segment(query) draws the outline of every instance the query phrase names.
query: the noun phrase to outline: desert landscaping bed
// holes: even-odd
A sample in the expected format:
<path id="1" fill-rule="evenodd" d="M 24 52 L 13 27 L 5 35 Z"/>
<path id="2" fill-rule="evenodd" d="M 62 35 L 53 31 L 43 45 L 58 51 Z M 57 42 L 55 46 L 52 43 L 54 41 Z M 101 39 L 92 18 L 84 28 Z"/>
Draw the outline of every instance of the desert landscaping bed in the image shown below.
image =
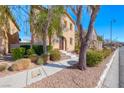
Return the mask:
<path id="1" fill-rule="evenodd" d="M 97 84 L 103 71 L 106 67 L 106 65 L 109 61 L 111 59 L 112 55 L 111 55 L 108 57 L 102 62 L 97 66 L 95 67 L 88 67 L 87 70 L 84 71 L 78 70 L 76 66 L 73 66 L 65 69 L 59 72 L 57 72 L 57 73 L 47 77 L 47 78 L 42 79 L 42 80 L 32 84 L 26 87 L 31 88 L 48 88 L 46 87 L 51 88 L 61 88 L 59 87 L 64 88 L 87 88 L 96 87 Z"/>
<path id="2" fill-rule="evenodd" d="M 11 71 L 7 70 L 0 72 L 0 78 L 10 75 L 15 74 L 19 72 L 20 72 L 31 69 L 41 66 L 42 65 L 36 65 L 36 64 L 32 62 L 29 68 L 24 70 L 18 71 Z M 0 64 L 4 64 L 2 63 L 8 64 L 8 66 L 11 66 L 14 62 L 15 61 L 10 61 L 0 60 Z M 64 55 L 64 57 L 62 56 L 60 60 L 60 61 L 70 59 L 70 56 L 68 56 Z M 54 61 L 50 61 L 50 59 L 47 63 L 49 64 L 54 63 Z"/>
<path id="3" fill-rule="evenodd" d="M 15 74 L 19 72 L 25 71 L 25 70 L 17 71 L 12 71 L 7 70 L 0 72 L 0 78 L 10 75 Z M 35 68 L 39 66 L 33 63 L 31 63 L 30 67 L 27 69 L 26 70 L 27 70 Z M 4 63 L 10 64 L 12 63 L 6 62 L 1 62 Z M 1 63 L 0 62 L 0 64 L 1 64 Z"/>

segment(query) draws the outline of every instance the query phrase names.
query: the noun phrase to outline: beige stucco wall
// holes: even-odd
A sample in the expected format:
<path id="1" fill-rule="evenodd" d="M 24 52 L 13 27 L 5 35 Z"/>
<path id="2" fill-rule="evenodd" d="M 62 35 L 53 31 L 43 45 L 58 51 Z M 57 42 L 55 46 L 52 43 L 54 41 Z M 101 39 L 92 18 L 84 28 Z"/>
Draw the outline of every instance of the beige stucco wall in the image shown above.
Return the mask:
<path id="1" fill-rule="evenodd" d="M 75 28 L 74 24 L 66 14 L 64 15 L 63 15 L 61 20 L 63 25 L 65 20 L 66 22 L 67 20 L 67 25 L 64 29 L 63 27 L 63 36 L 66 38 L 67 42 L 67 51 L 74 51 L 75 47 Z M 72 44 L 70 44 L 70 38 L 72 38 Z M 72 31 L 70 28 L 70 24 L 72 24 Z"/>
<path id="2" fill-rule="evenodd" d="M 8 26 L 10 27 L 9 31 L 6 31 L 6 26 L 5 28 L 4 25 L 1 30 L 0 28 L 0 53 L 4 53 L 5 51 L 5 49 L 7 54 L 9 49 L 10 51 L 10 47 L 9 47 L 12 43 L 16 44 L 20 43 L 19 42 L 18 29 L 17 28 L 11 19 L 8 19 L 9 25 Z M 5 39 L 4 35 L 6 35 L 6 39 Z M 4 32 L 5 30 L 6 32 L 6 34 Z"/>
<path id="3" fill-rule="evenodd" d="M 66 44 L 64 41 L 64 50 L 69 51 L 74 51 L 75 47 L 75 28 L 74 24 L 66 14 L 64 14 L 61 18 L 62 30 L 63 34 L 62 35 L 66 41 Z M 53 38 L 52 42 L 53 40 L 53 48 L 59 49 L 60 45 L 59 46 L 60 39 L 58 37 L 54 35 Z M 72 24 L 72 30 L 70 30 L 70 24 Z M 72 38 L 72 44 L 70 44 L 70 38 Z M 66 27 L 64 21 L 67 21 L 67 25 Z M 66 50 L 65 48 L 66 45 Z"/>
<path id="4" fill-rule="evenodd" d="M 12 35 L 19 31 L 15 25 L 12 21 L 13 20 L 9 19 L 9 23 L 10 29 L 9 33 Z"/>
<path id="5" fill-rule="evenodd" d="M 54 49 L 59 49 L 59 43 L 60 41 L 59 36 L 58 38 L 55 34 L 52 39 L 52 45 Z"/>
<path id="6" fill-rule="evenodd" d="M 75 47 L 75 28 L 74 24 L 70 18 L 65 14 L 61 17 L 61 21 L 63 34 L 62 36 L 66 39 L 66 51 L 74 51 Z M 60 38 L 55 35 L 52 37 L 52 45 L 54 49 L 60 49 Z M 38 36 L 34 35 L 34 44 L 37 44 L 42 45 L 43 43 L 40 37 L 39 39 Z M 67 25 L 65 28 L 64 24 L 65 26 L 64 22 L 66 19 L 67 23 Z M 47 37 L 47 45 L 49 45 L 49 40 Z M 70 24 L 72 24 L 72 30 L 70 30 Z M 70 44 L 70 38 L 72 38 L 72 44 Z M 64 45 L 65 47 L 65 42 Z"/>
<path id="7" fill-rule="evenodd" d="M 4 40 L 2 35 L 3 33 L 4 32 L 0 31 L 0 53 L 3 53 L 4 47 Z"/>

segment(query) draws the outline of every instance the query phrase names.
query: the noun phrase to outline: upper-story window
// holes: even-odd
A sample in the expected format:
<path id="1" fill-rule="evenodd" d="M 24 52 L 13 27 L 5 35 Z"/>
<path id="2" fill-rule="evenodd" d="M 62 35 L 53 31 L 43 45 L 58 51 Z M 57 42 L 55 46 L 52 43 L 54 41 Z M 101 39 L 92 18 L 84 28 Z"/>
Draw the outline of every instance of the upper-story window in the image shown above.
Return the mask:
<path id="1" fill-rule="evenodd" d="M 73 28 L 73 26 L 71 22 L 70 24 L 70 30 L 74 29 Z"/>

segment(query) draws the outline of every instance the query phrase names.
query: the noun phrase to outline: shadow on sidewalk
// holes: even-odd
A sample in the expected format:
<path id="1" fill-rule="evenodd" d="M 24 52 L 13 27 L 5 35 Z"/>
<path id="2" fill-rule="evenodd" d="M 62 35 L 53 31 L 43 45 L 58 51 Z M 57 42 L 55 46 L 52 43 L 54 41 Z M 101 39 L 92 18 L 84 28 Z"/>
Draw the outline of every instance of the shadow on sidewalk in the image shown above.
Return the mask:
<path id="1" fill-rule="evenodd" d="M 58 64 L 52 63 L 54 64 L 48 64 L 44 66 L 46 66 L 58 68 L 68 68 L 72 66 L 78 62 L 76 61 L 67 61 L 67 63 L 65 64 L 61 64 L 63 63 Z"/>

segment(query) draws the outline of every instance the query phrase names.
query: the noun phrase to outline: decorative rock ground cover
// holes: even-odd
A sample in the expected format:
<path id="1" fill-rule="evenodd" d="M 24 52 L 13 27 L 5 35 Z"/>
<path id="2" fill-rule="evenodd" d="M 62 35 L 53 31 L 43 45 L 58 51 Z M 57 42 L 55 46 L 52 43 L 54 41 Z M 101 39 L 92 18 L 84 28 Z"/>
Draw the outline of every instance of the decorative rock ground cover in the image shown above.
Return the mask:
<path id="1" fill-rule="evenodd" d="M 76 66 L 75 65 L 71 67 L 65 69 L 61 71 L 56 73 L 56 74 L 49 76 L 46 78 L 42 79 L 42 80 L 32 84 L 26 87 L 31 88 L 61 88 L 59 87 L 64 88 L 83 88 L 87 87 L 88 88 L 92 87 L 96 87 L 96 86 L 103 71 L 106 67 L 107 62 L 109 62 L 109 59 L 110 61 L 112 55 L 110 56 L 103 61 L 105 62 L 101 62 L 98 66 L 94 67 L 88 67 L 87 70 L 84 71 L 78 70 Z"/>
<path id="2" fill-rule="evenodd" d="M 10 70 L 0 71 L 0 78 L 10 75 L 15 74 L 19 72 L 25 71 L 24 70 L 29 70 L 29 69 L 36 68 L 36 67 L 39 67 L 40 65 L 37 65 L 33 62 L 30 64 L 30 67 L 26 69 L 20 71 L 9 71 Z M 7 64 L 9 67 L 16 62 L 15 61 L 12 61 L 12 59 L 10 58 L 6 60 L 1 57 L 1 59 L 0 59 L 0 66 L 1 64 Z M 60 60 L 66 60 L 66 59 L 70 59 L 70 56 L 68 56 L 64 54 L 61 54 L 61 59 Z M 53 63 L 53 61 L 50 61 L 50 60 L 47 62 L 49 64 Z M 7 69 L 8 69 L 8 66 Z M 11 60 L 10 59 L 11 59 Z M 10 61 L 9 60 L 10 60 Z"/>

